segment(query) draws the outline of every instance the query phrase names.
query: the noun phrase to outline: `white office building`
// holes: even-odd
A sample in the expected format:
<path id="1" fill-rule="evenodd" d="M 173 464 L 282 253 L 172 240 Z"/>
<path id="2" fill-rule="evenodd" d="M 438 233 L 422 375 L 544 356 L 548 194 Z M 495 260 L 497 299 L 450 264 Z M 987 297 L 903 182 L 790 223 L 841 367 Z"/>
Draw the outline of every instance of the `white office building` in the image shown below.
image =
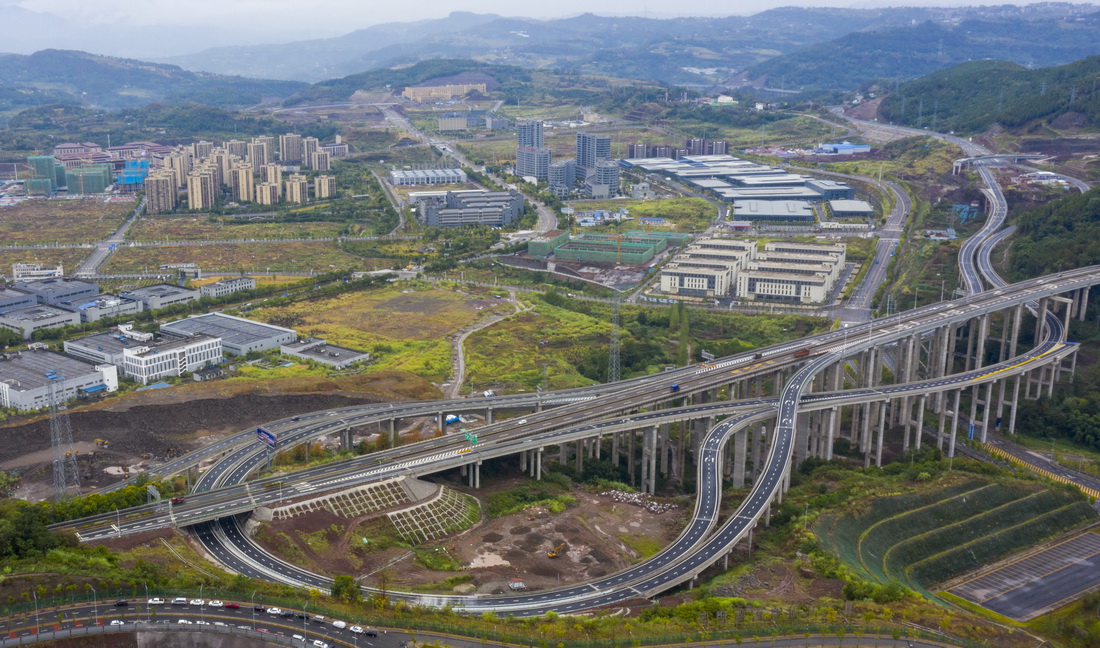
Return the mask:
<path id="1" fill-rule="evenodd" d="M 246 290 L 254 290 L 256 287 L 256 279 L 249 277 L 239 277 L 235 278 L 225 279 L 201 286 L 199 290 L 202 297 L 220 298 L 234 293 Z"/>
<path id="2" fill-rule="evenodd" d="M 186 372 L 193 372 L 221 361 L 222 355 L 221 339 L 206 335 L 197 335 L 184 339 L 178 339 L 158 345 L 136 345 L 123 349 L 122 369 L 126 375 L 144 384 L 166 377 L 179 376 Z"/>
<path id="3" fill-rule="evenodd" d="M 26 411 L 49 407 L 51 383 L 56 391 L 57 399 L 61 402 L 102 392 L 112 392 L 118 390 L 117 369 L 111 365 L 95 365 L 41 348 L 31 349 L 0 354 L 0 407 Z"/>

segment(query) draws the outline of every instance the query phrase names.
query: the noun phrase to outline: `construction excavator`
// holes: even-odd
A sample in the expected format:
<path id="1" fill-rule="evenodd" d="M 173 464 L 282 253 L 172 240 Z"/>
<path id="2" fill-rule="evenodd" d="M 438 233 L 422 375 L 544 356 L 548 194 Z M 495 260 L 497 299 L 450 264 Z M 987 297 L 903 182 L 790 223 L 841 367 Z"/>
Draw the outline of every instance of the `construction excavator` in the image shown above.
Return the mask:
<path id="1" fill-rule="evenodd" d="M 565 552 L 566 548 L 566 544 L 562 543 L 555 548 L 551 550 L 547 553 L 547 558 L 556 558 Z"/>

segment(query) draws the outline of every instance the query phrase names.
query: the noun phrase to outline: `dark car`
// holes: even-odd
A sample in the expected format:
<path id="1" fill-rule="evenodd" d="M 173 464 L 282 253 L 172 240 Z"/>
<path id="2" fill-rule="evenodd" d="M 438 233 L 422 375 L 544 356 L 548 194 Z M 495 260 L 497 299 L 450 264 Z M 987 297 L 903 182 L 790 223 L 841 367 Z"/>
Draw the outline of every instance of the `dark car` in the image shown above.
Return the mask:
<path id="1" fill-rule="evenodd" d="M 283 611 L 280 616 L 283 618 L 293 618 L 296 614 L 292 611 Z"/>
<path id="2" fill-rule="evenodd" d="M 366 630 L 364 634 L 369 637 L 376 637 L 378 636 L 376 631 L 368 629 L 369 630 Z"/>
<path id="3" fill-rule="evenodd" d="M 128 601 L 126 600 L 119 600 L 114 603 L 115 607 L 124 607 L 128 606 Z"/>
<path id="4" fill-rule="evenodd" d="M 303 613 L 300 612 L 295 614 L 295 617 L 299 619 L 308 619 L 310 615 Z"/>
<path id="5" fill-rule="evenodd" d="M 266 612 L 267 608 L 261 605 L 257 606 L 253 606 L 253 611 L 258 612 Z"/>
<path id="6" fill-rule="evenodd" d="M 224 607 L 228 609 L 239 609 L 240 607 L 241 606 L 237 603 L 226 603 Z"/>

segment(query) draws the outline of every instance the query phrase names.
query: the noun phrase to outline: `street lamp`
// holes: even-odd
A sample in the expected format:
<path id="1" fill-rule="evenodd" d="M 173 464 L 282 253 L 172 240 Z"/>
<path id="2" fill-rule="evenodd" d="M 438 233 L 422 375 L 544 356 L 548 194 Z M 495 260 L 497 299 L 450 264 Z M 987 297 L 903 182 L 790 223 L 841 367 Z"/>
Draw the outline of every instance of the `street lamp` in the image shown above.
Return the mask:
<path id="1" fill-rule="evenodd" d="M 147 603 L 146 602 L 147 619 L 147 623 L 151 623 L 151 606 L 149 603 L 150 598 L 149 593 L 147 581 L 145 581 L 144 585 L 146 593 Z"/>
<path id="2" fill-rule="evenodd" d="M 95 625 L 99 625 L 98 613 L 97 598 L 97 593 L 94 587 L 89 584 L 89 588 L 90 588 L 93 594 L 93 608 L 95 616 Z"/>
<path id="3" fill-rule="evenodd" d="M 35 633 L 36 637 L 40 632 L 40 623 L 36 592 L 32 589 L 32 594 L 34 598 L 35 606 L 35 619 L 36 617 Z"/>
<path id="4" fill-rule="evenodd" d="M 115 507 L 116 515 L 116 521 L 117 537 L 121 537 L 121 529 L 120 516 L 120 512 L 117 506 Z"/>
<path id="5" fill-rule="evenodd" d="M 253 627 L 254 631 L 256 630 L 255 607 L 254 598 L 257 590 L 254 590 L 251 597 L 252 606 L 252 613 Z"/>
<path id="6" fill-rule="evenodd" d="M 203 597 L 204 583 L 200 583 L 200 595 L 199 599 L 200 603 L 199 607 L 200 611 L 200 620 L 204 620 L 204 613 L 205 601 Z"/>

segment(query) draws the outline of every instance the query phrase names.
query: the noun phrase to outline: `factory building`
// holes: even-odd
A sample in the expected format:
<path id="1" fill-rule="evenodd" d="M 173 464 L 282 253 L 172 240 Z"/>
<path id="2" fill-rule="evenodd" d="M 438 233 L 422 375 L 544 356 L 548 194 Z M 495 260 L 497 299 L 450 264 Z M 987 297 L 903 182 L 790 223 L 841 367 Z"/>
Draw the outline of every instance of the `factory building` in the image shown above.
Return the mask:
<path id="1" fill-rule="evenodd" d="M 416 202 L 419 208 L 423 222 L 430 227 L 460 226 L 467 224 L 481 224 L 498 227 L 508 225 L 522 217 L 525 203 L 523 195 L 515 190 L 495 192 L 479 190 L 439 193 L 431 193 L 415 196 L 410 195 L 410 200 Z"/>
<path id="2" fill-rule="evenodd" d="M 80 321 L 86 323 L 95 322 L 101 319 L 139 313 L 145 309 L 142 302 L 136 300 L 124 298 L 113 294 L 99 294 L 92 297 L 79 299 L 63 300 L 60 305 L 74 310 L 80 315 Z"/>
<path id="3" fill-rule="evenodd" d="M 321 363 L 337 369 L 342 369 L 352 364 L 370 359 L 370 354 L 368 353 L 328 344 L 326 340 L 313 338 L 305 338 L 280 346 L 280 353 Z"/>
<path id="4" fill-rule="evenodd" d="M 161 328 L 161 333 L 181 338 L 203 335 L 220 338 L 221 346 L 225 353 L 232 355 L 243 355 L 255 351 L 267 351 L 295 341 L 298 335 L 294 330 L 220 313 L 208 313 L 165 324 Z"/>
<path id="5" fill-rule="evenodd" d="M 748 221 L 785 222 L 807 222 L 811 223 L 815 221 L 815 213 L 810 202 L 803 200 L 739 200 L 733 203 L 734 217 L 738 220 Z"/>
<path id="6" fill-rule="evenodd" d="M 36 304 L 29 306 L 0 312 L 0 326 L 19 333 L 25 339 L 31 339 L 34 333 L 38 331 L 79 324 L 81 320 L 79 314 L 71 310 L 56 306 L 44 304 Z"/>
<path id="7" fill-rule="evenodd" d="M 163 337 L 150 333 L 134 330 L 131 324 L 120 325 L 115 329 L 64 342 L 65 353 L 94 363 L 114 365 L 124 375 L 144 384 L 165 377 L 178 376 L 185 372 L 193 372 L 206 366 L 220 362 L 222 358 L 221 340 L 211 336 L 195 336 L 188 338 Z"/>
<path id="8" fill-rule="evenodd" d="M 396 186 L 421 185 L 444 184 L 466 184 L 468 175 L 461 169 L 453 168 L 451 169 L 407 170 L 392 170 L 390 174 L 391 183 Z"/>
<path id="9" fill-rule="evenodd" d="M 170 284 L 157 284 L 119 292 L 120 296 L 142 302 L 146 310 L 155 310 L 176 304 L 197 300 L 200 296 L 198 291 Z"/>
<path id="10" fill-rule="evenodd" d="M 99 288 L 98 284 L 72 279 L 58 277 L 32 281 L 21 281 L 13 283 L 13 288 L 34 295 L 38 304 L 57 304 L 65 301 L 89 297 L 93 297 L 99 293 Z"/>
<path id="11" fill-rule="evenodd" d="M 117 371 L 113 365 L 95 365 L 41 348 L 0 354 L 0 407 L 26 411 L 49 407 L 51 384 L 56 391 L 57 399 L 64 402 L 74 398 L 102 392 L 115 392 L 118 387 Z"/>

